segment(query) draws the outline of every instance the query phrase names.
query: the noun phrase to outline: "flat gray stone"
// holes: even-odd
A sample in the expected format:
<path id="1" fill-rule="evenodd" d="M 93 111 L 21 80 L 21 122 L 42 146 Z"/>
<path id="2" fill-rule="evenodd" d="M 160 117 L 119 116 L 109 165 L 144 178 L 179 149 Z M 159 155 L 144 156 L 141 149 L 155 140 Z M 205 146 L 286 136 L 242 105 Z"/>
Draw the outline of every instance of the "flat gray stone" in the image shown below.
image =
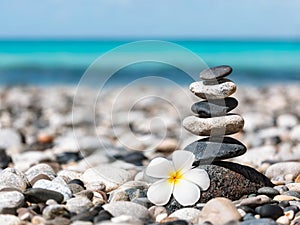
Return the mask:
<path id="1" fill-rule="evenodd" d="M 203 81 L 193 82 L 189 87 L 190 91 L 196 95 L 197 96 L 204 99 L 222 99 L 228 97 L 233 94 L 236 90 L 236 86 L 234 82 L 228 79 L 223 79 L 219 80 L 217 84 L 207 84 Z"/>
<path id="2" fill-rule="evenodd" d="M 225 65 L 220 65 L 222 66 L 218 66 L 210 68 L 203 70 L 200 74 L 200 78 L 204 80 L 214 80 L 222 78 L 230 74 L 231 74 L 232 70 L 233 69 L 229 66 Z"/>
<path id="3" fill-rule="evenodd" d="M 229 114 L 225 116 L 224 116 L 208 118 L 201 118 L 194 116 L 190 116 L 186 117 L 183 121 L 183 127 L 188 131 L 196 135 L 201 136 L 219 136 L 233 134 L 238 132 L 242 130 L 244 125 L 244 120 L 240 115 L 236 114 Z"/>
<path id="4" fill-rule="evenodd" d="M 230 137 L 209 137 L 207 138 L 201 139 L 194 142 L 186 146 L 184 149 L 193 153 L 194 153 L 195 157 L 195 161 L 200 164 L 204 164 L 225 159 L 233 158 L 234 157 L 239 156 L 245 153 L 247 149 L 246 148 L 242 143 L 235 139 Z"/>

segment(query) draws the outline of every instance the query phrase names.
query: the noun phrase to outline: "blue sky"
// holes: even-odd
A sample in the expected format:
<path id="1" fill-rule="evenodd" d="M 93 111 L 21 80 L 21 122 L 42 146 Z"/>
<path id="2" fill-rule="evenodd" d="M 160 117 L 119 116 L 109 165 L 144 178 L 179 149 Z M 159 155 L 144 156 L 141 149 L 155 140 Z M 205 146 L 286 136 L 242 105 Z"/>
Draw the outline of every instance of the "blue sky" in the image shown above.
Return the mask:
<path id="1" fill-rule="evenodd" d="M 281 0 L 20 0 L 0 0 L 0 38 L 74 38 L 195 38 L 271 38 L 275 39 L 286 38 L 295 38 L 300 39 L 300 0 L 294 0 L 285 1 Z"/>

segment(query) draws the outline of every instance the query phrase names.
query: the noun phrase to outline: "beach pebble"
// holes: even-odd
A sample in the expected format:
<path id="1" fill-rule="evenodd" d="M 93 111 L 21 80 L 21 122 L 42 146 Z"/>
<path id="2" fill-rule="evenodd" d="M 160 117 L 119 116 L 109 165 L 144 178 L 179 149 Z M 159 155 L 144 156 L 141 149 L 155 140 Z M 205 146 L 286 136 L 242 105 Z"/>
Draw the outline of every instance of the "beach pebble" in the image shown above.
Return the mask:
<path id="1" fill-rule="evenodd" d="M 263 218 L 271 218 L 275 220 L 281 216 L 284 215 L 283 211 L 281 207 L 277 205 L 264 205 L 256 208 L 255 211 Z"/>
<path id="2" fill-rule="evenodd" d="M 230 74 L 231 74 L 232 70 L 233 69 L 229 66 L 225 65 L 220 65 L 222 66 L 211 67 L 213 68 L 208 68 L 204 70 L 200 73 L 200 78 L 204 80 L 216 80 L 224 77 Z"/>
<path id="3" fill-rule="evenodd" d="M 5 192 L 0 192 L 0 213 L 3 214 L 14 214 L 16 209 L 20 207 L 24 204 L 24 199 L 25 201 L 23 194 L 17 191 L 3 191 Z"/>
<path id="4" fill-rule="evenodd" d="M 23 191 L 24 190 L 26 189 L 28 182 L 24 174 L 12 168 L 6 168 L 0 172 L 0 189 L 7 188 L 16 188 Z"/>
<path id="5" fill-rule="evenodd" d="M 270 198 L 268 196 L 264 195 L 258 195 L 258 196 L 246 198 L 241 201 L 240 205 L 260 205 L 265 204 L 270 202 Z"/>
<path id="6" fill-rule="evenodd" d="M 117 188 L 121 185 L 128 181 L 133 179 L 133 175 L 129 172 L 123 169 L 117 168 L 112 166 L 102 165 L 97 167 L 91 168 L 89 169 L 84 172 L 81 178 L 84 183 L 86 184 L 91 183 L 95 183 L 95 182 L 104 184 L 106 188 L 105 190 L 108 192 L 113 190 Z"/>
<path id="7" fill-rule="evenodd" d="M 276 195 L 273 199 L 273 200 L 278 201 L 289 201 L 296 200 L 300 200 L 299 198 L 293 196 L 285 195 Z"/>
<path id="8" fill-rule="evenodd" d="M 75 197 L 77 198 L 72 198 L 68 200 L 67 200 L 66 204 L 66 208 L 72 213 L 74 213 L 78 214 L 88 210 L 93 206 L 92 202 L 88 199 L 84 197 Z"/>
<path id="9" fill-rule="evenodd" d="M 200 213 L 201 211 L 197 209 L 191 208 L 182 208 L 184 209 L 180 209 L 169 215 L 169 217 L 176 217 L 176 218 L 184 220 L 189 222 L 190 223 L 194 223 L 194 224 L 198 222 L 198 217 L 199 219 Z"/>
<path id="10" fill-rule="evenodd" d="M 51 181 L 47 180 L 39 180 L 34 184 L 33 188 L 38 188 L 50 190 L 55 191 L 61 193 L 64 197 L 64 201 L 66 201 L 71 198 L 72 194 L 72 193 L 65 181 L 62 178 L 58 177 Z"/>
<path id="11" fill-rule="evenodd" d="M 219 160 L 232 158 L 243 154 L 245 153 L 247 149 L 246 148 L 242 143 L 237 140 L 230 137 L 210 137 L 202 139 L 201 139 L 190 144 L 183 149 L 191 152 L 195 154 L 195 160 L 198 161 L 203 164 L 206 162 L 219 161 Z"/>
<path id="12" fill-rule="evenodd" d="M 283 194 L 290 196 L 296 197 L 296 198 L 300 199 L 300 194 L 298 192 L 291 190 L 288 191 Z"/>
<path id="13" fill-rule="evenodd" d="M 31 189 L 27 189 L 24 193 L 26 200 L 32 203 L 45 203 L 47 200 L 52 199 L 59 203 L 60 203 L 64 200 L 64 196 L 59 192 L 56 191 L 39 188 L 29 188 Z"/>
<path id="14" fill-rule="evenodd" d="M 200 213 L 199 219 L 198 223 L 204 223 L 205 221 L 209 221 L 215 225 L 222 225 L 232 220 L 240 220 L 241 217 L 239 213 L 234 205 L 229 199 L 223 198 L 217 198 L 210 200 L 203 208 Z"/>
<path id="15" fill-rule="evenodd" d="M 182 124 L 185 129 L 190 132 L 196 135 L 201 136 L 216 136 L 233 134 L 238 132 L 242 130 L 244 125 L 244 121 L 242 117 L 240 115 L 234 114 L 227 114 L 229 115 L 219 117 L 207 118 L 201 118 L 194 116 L 189 116 L 184 119 Z"/>
<path id="16" fill-rule="evenodd" d="M 42 164 L 38 164 L 34 166 L 33 166 L 26 171 L 25 174 L 28 180 L 31 181 L 37 176 L 42 174 L 47 176 L 50 180 L 53 180 L 56 176 L 56 175 L 52 167 L 47 164 L 41 163 Z"/>
<path id="17" fill-rule="evenodd" d="M 270 197 L 274 197 L 275 195 L 279 195 L 280 193 L 279 191 L 274 188 L 270 187 L 263 187 L 259 189 L 258 189 L 257 193 L 261 195 L 266 195 Z"/>
<path id="18" fill-rule="evenodd" d="M 120 202 L 115 202 L 103 205 L 103 208 L 112 214 L 114 217 L 124 215 L 128 215 L 136 218 L 143 219 L 147 219 L 151 218 L 151 215 L 147 209 L 147 208 L 136 203 L 123 201 L 118 201 Z"/>
<path id="19" fill-rule="evenodd" d="M 289 190 L 294 191 L 300 194 L 300 183 L 289 183 L 287 184 L 286 185 L 286 186 Z"/>
<path id="20" fill-rule="evenodd" d="M 55 219 L 57 217 L 70 217 L 70 213 L 66 208 L 64 205 L 60 205 L 56 204 L 58 205 L 50 205 L 44 208 L 43 213 L 43 217 L 47 220 Z"/>
<path id="21" fill-rule="evenodd" d="M 204 99 L 222 99 L 231 95 L 236 91 L 236 87 L 235 83 L 228 79 L 223 78 L 217 82 L 217 84 L 206 85 L 204 81 L 200 81 L 191 83 L 189 87 L 190 91 L 196 95 L 197 96 Z"/>
<path id="22" fill-rule="evenodd" d="M 17 217 L 13 215 L 0 215 L 0 217 L 1 225 L 23 225 L 22 221 Z"/>
<path id="23" fill-rule="evenodd" d="M 207 100 L 194 103 L 191 107 L 191 110 L 200 117 L 207 117 L 224 116 L 224 115 L 232 110 L 237 107 L 238 103 L 238 101 L 234 98 L 229 97 L 224 99 L 211 100 Z"/>
<path id="24" fill-rule="evenodd" d="M 282 216 L 280 217 L 275 221 L 278 223 L 284 225 L 289 225 L 290 223 L 290 221 L 288 217 L 286 216 Z"/>
<path id="25" fill-rule="evenodd" d="M 286 210 L 286 207 L 284 210 L 284 215 L 290 220 L 292 220 L 294 218 L 295 214 L 296 214 L 294 210 Z M 294 207 L 297 208 L 299 207 Z M 299 209 L 298 210 L 299 212 Z"/>
<path id="26" fill-rule="evenodd" d="M 267 169 L 265 175 L 270 178 L 273 178 L 279 176 L 283 174 L 292 174 L 293 177 L 296 177 L 300 172 L 300 162 L 280 162 L 272 165 Z"/>

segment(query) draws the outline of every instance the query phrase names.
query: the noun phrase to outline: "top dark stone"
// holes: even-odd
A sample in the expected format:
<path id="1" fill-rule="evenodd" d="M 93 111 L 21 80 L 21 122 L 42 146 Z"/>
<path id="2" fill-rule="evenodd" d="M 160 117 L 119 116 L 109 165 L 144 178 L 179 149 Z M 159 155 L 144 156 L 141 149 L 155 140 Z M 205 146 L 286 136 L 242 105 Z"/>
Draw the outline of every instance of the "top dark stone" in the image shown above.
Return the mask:
<path id="1" fill-rule="evenodd" d="M 210 68 L 203 70 L 200 74 L 200 78 L 204 80 L 214 80 L 222 78 L 228 75 L 232 72 L 232 68 L 230 66 L 222 65 L 223 66 L 219 66 L 211 68 Z"/>

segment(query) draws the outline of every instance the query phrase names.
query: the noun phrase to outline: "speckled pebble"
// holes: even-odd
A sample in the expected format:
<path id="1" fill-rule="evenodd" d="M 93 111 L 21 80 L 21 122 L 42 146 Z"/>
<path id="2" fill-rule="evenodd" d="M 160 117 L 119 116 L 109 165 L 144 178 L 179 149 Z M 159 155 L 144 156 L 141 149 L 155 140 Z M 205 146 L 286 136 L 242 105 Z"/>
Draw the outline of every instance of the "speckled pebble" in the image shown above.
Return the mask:
<path id="1" fill-rule="evenodd" d="M 78 197 L 76 198 L 72 198 L 68 200 L 67 199 L 66 207 L 71 213 L 75 213 L 78 214 L 88 210 L 93 206 L 92 202 L 88 199 L 84 197 Z"/>
<path id="2" fill-rule="evenodd" d="M 197 209 L 191 208 L 182 208 L 184 209 L 180 209 L 169 215 L 169 217 L 177 217 L 179 219 L 185 220 L 191 223 L 197 223 L 199 218 L 200 214 L 201 211 Z"/>
<path id="3" fill-rule="evenodd" d="M 17 191 L 7 191 L 3 192 L 0 192 L 0 213 L 3 214 L 14 214 L 15 210 L 23 205 L 24 203 L 25 198 L 24 198 L 23 194 Z"/>

